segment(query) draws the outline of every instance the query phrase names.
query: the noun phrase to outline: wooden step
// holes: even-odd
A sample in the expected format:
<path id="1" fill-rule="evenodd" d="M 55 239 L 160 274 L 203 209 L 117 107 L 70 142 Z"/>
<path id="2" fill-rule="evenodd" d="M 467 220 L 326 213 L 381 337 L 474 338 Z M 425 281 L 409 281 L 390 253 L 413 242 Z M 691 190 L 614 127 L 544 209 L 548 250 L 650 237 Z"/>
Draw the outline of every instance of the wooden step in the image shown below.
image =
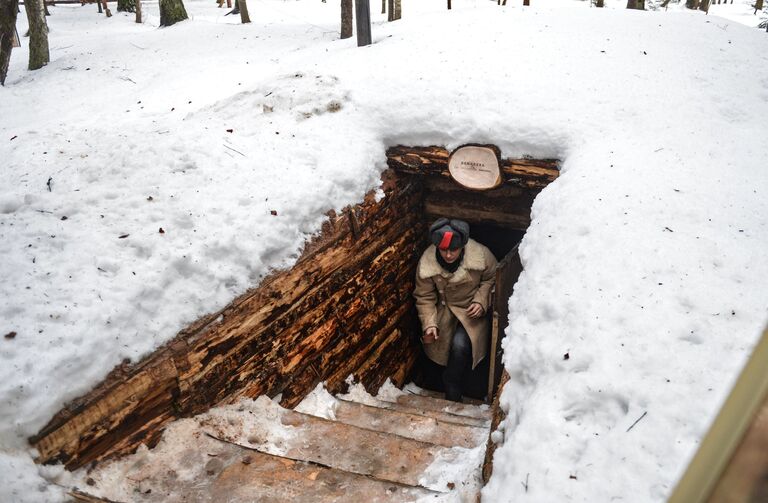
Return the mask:
<path id="1" fill-rule="evenodd" d="M 365 398 L 365 404 L 374 407 L 392 410 L 434 418 L 442 422 L 487 428 L 491 425 L 489 420 L 454 414 L 437 410 L 421 408 L 401 404 L 393 401 L 389 401 L 372 398 Z M 340 399 L 340 400 L 349 401 L 353 401 L 352 397 Z"/>
<path id="2" fill-rule="evenodd" d="M 259 502 L 359 502 L 363 501 L 390 502 L 412 501 L 440 494 L 423 488 L 410 487 L 307 462 L 297 461 L 255 451 L 209 437 L 198 430 L 183 438 L 175 437 L 173 442 L 192 445 L 181 454 L 171 448 L 134 463 L 127 462 L 124 470 L 118 471 L 122 487 L 113 494 L 99 486 L 112 480 L 107 476 L 103 481 L 95 471 L 89 485 L 71 496 L 83 501 L 162 502 L 174 503 L 191 502 L 228 502 L 232 503 Z M 90 494 L 104 499 L 88 498 Z"/>
<path id="3" fill-rule="evenodd" d="M 395 402 L 399 404 L 421 409 L 435 410 L 452 414 L 486 420 L 490 420 L 491 416 L 490 408 L 486 405 L 481 406 L 450 401 L 442 398 L 433 397 L 410 393 L 397 396 Z"/>
<path id="4" fill-rule="evenodd" d="M 388 433 L 445 447 L 451 447 L 458 446 L 468 448 L 474 448 L 487 440 L 489 430 L 485 427 L 446 421 L 433 417 L 398 410 L 376 407 L 359 403 L 342 400 L 336 400 L 335 411 L 335 421 L 367 429 Z"/>
<path id="5" fill-rule="evenodd" d="M 247 420 L 249 411 L 245 406 L 239 415 L 213 415 L 203 416 L 201 428 L 215 437 L 292 459 L 318 463 L 337 469 L 386 481 L 419 487 L 419 480 L 437 458 L 446 459 L 461 455 L 448 448 L 388 433 L 383 433 L 280 408 L 271 412 L 276 415 L 272 428 L 254 428 Z M 447 488 L 433 488 L 443 492 Z M 254 410 L 256 414 L 264 411 Z"/>
<path id="6" fill-rule="evenodd" d="M 441 399 L 445 397 L 445 393 L 421 388 L 411 384 L 403 388 L 403 392 L 425 396 L 435 398 L 441 398 Z M 488 404 L 485 401 L 464 396 L 462 399 L 462 402 L 467 404 L 480 406 Z"/>

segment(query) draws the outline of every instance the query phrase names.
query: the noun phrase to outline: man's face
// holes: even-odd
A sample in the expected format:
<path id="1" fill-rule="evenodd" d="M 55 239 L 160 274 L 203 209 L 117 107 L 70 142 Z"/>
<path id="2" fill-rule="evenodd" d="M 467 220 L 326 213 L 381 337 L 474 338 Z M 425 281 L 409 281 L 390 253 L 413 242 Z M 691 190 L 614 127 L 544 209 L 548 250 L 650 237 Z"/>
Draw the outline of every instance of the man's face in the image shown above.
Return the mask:
<path id="1" fill-rule="evenodd" d="M 456 250 L 447 250 L 439 249 L 439 253 L 444 261 L 449 264 L 455 262 L 459 257 L 463 248 L 460 248 Z"/>

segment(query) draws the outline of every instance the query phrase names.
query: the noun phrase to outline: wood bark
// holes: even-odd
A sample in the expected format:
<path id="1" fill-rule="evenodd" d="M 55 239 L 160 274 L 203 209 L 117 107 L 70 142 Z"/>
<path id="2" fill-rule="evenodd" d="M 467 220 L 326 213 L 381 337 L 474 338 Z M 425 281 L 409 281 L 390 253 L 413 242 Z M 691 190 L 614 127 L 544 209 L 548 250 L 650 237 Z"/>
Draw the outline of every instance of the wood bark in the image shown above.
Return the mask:
<path id="1" fill-rule="evenodd" d="M 238 0 L 239 7 L 240 11 L 241 21 L 242 24 L 250 23 L 251 21 L 249 15 L 247 4 L 247 0 Z"/>
<path id="2" fill-rule="evenodd" d="M 700 0 L 699 6 L 699 10 L 708 13 L 709 8 L 710 4 L 710 0 Z"/>
<path id="3" fill-rule="evenodd" d="M 43 7 L 43 0 L 25 0 L 25 8 L 29 23 L 29 70 L 35 70 L 41 68 L 47 64 L 50 60 L 48 40 L 48 29 Z"/>
<path id="4" fill-rule="evenodd" d="M 530 0 L 523 0 L 523 6 L 530 6 Z"/>
<path id="5" fill-rule="evenodd" d="M 159 4 L 160 10 L 160 26 L 171 26 L 178 22 L 188 19 L 188 16 L 182 0 L 160 0 Z"/>
<path id="6" fill-rule="evenodd" d="M 107 0 L 101 0 L 100 3 L 99 9 L 99 13 L 102 13 L 102 5 L 100 4 L 103 4 L 103 11 L 108 18 L 112 16 L 111 11 L 108 7 L 108 5 Z"/>
<path id="7" fill-rule="evenodd" d="M 353 29 L 352 25 L 353 21 L 353 0 L 341 0 L 341 21 L 340 38 L 344 39 L 352 37 L 353 33 Z"/>
<path id="8" fill-rule="evenodd" d="M 764 2 L 763 0 L 756 0 L 755 7 L 755 13 L 756 13 L 763 10 Z"/>
<path id="9" fill-rule="evenodd" d="M 135 22 L 139 24 L 143 22 L 142 15 L 142 13 L 141 0 L 136 0 L 136 11 Z"/>
<path id="10" fill-rule="evenodd" d="M 595 5 L 595 6 L 599 8 L 603 8 L 604 6 L 604 0 L 596 0 Z"/>
<path id="11" fill-rule="evenodd" d="M 385 14 L 386 12 L 386 4 L 387 0 L 381 0 L 381 14 Z"/>
<path id="12" fill-rule="evenodd" d="M 388 10 L 389 8 L 388 17 L 388 21 L 393 21 L 401 19 L 401 0 L 388 0 Z"/>
<path id="13" fill-rule="evenodd" d="M 383 189 L 388 196 L 377 202 L 371 192 L 364 202 L 339 215 L 332 214 L 319 237 L 308 243 L 298 263 L 291 270 L 273 274 L 258 287 L 219 311 L 201 319 L 139 364 L 119 366 L 98 388 L 64 408 L 32 441 L 40 453 L 40 462 L 62 461 L 70 470 L 109 456 L 133 451 L 140 443 L 156 443 L 164 425 L 176 418 L 189 416 L 243 396 L 276 395 L 282 392 L 284 405 L 297 404 L 319 381 L 329 381 L 329 387 L 339 390 L 350 373 L 372 390 L 388 377 L 403 385 L 417 352 L 411 295 L 416 263 L 425 244 L 426 228 L 417 209 L 422 196 L 420 180 L 386 172 Z"/>
<path id="14" fill-rule="evenodd" d="M 645 0 L 628 0 L 627 3 L 627 9 L 645 10 Z"/>
<path id="15" fill-rule="evenodd" d="M 449 178 L 448 165 L 449 151 L 443 147 L 438 146 L 422 147 L 414 147 L 396 146 L 388 149 L 386 154 L 389 167 L 399 172 L 412 174 L 433 175 Z M 500 167 L 505 184 L 520 187 L 534 189 L 542 189 L 557 178 L 559 172 L 557 159 L 501 159 Z"/>
<path id="16" fill-rule="evenodd" d="M 12 49 L 14 46 L 14 42 L 16 35 L 16 23 L 18 8 L 18 0 L 0 0 L 0 85 L 4 85 L 7 75 Z"/>
<path id="17" fill-rule="evenodd" d="M 357 43 L 358 47 L 363 46 L 370 45 L 372 42 L 370 14 L 370 4 L 369 0 L 355 0 L 355 13 L 357 33 Z"/>
<path id="18" fill-rule="evenodd" d="M 447 9 L 449 10 L 453 9 L 452 8 L 451 0 L 447 0 Z"/>

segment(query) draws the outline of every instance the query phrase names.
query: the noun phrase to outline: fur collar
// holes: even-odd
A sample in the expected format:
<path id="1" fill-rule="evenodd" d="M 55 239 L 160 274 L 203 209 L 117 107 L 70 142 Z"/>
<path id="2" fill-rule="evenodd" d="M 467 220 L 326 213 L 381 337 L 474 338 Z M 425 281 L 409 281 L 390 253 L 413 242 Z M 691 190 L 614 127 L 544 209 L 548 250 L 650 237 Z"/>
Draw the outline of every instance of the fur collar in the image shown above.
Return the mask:
<path id="1" fill-rule="evenodd" d="M 417 271 L 420 278 L 424 279 L 439 275 L 446 277 L 453 275 L 460 275 L 461 270 L 484 270 L 486 266 L 483 246 L 470 238 L 465 248 L 463 261 L 460 267 L 455 273 L 451 273 L 442 268 L 437 261 L 435 254 L 435 245 L 430 245 L 422 256 L 419 262 Z"/>

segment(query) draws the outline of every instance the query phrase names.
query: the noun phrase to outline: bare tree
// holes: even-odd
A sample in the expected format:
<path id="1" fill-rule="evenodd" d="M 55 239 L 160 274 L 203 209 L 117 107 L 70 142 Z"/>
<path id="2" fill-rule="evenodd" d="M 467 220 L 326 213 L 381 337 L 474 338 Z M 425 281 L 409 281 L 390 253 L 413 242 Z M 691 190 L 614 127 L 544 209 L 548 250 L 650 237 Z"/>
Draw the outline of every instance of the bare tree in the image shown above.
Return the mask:
<path id="1" fill-rule="evenodd" d="M 340 38 L 344 39 L 352 37 L 353 31 L 353 0 L 341 0 L 341 23 Z"/>
<path id="2" fill-rule="evenodd" d="M 188 19 L 188 16 L 182 0 L 159 0 L 160 14 L 160 26 L 170 26 L 178 22 Z"/>
<path id="3" fill-rule="evenodd" d="M 251 22 L 248 11 L 247 2 L 246 0 L 237 0 L 239 4 L 240 13 L 241 17 L 241 23 L 244 24 L 249 23 Z"/>
<path id="4" fill-rule="evenodd" d="M 389 9 L 388 16 L 388 21 L 393 21 L 401 19 L 401 0 L 388 0 L 388 5 Z M 450 0 L 449 0 L 449 9 L 450 7 Z"/>
<path id="5" fill-rule="evenodd" d="M 16 21 L 18 9 L 18 0 L 0 0 L 0 85 L 4 85 L 6 78 L 12 49 L 14 45 L 13 43 L 16 35 Z"/>
<path id="6" fill-rule="evenodd" d="M 29 24 L 29 36 L 30 40 L 29 47 L 29 70 L 35 70 L 41 68 L 47 64 L 50 60 L 48 40 L 48 29 L 43 6 L 43 0 L 25 0 L 25 9 Z"/>

